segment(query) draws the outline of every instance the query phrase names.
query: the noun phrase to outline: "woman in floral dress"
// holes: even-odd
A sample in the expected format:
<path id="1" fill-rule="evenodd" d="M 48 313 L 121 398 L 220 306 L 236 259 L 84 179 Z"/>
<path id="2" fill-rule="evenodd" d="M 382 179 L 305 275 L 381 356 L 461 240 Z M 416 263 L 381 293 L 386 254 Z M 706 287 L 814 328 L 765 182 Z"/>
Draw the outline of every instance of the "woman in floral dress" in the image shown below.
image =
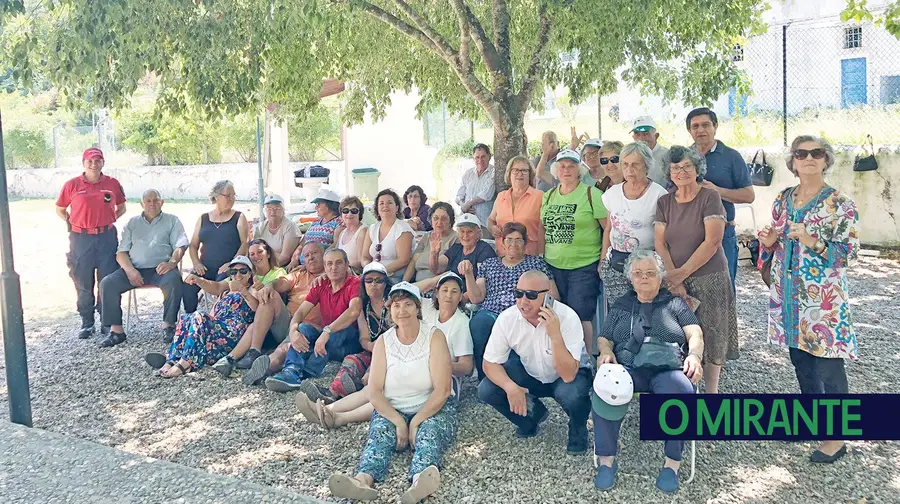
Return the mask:
<path id="1" fill-rule="evenodd" d="M 236 256 L 229 265 L 228 278 L 220 282 L 210 281 L 194 275 L 188 277 L 184 283 L 199 285 L 203 290 L 220 297 L 210 313 L 195 312 L 182 314 L 177 326 L 174 340 L 170 347 L 167 355 L 159 353 L 150 353 L 145 356 L 145 360 L 151 367 L 158 368 L 157 375 L 166 378 L 173 378 L 201 368 L 225 356 L 237 343 L 249 324 L 253 321 L 258 302 L 251 288 L 253 282 L 252 263 L 246 256 Z"/>
<path id="2" fill-rule="evenodd" d="M 855 204 L 851 199 L 825 183 L 824 174 L 834 163 L 835 157 L 831 146 L 821 138 L 800 135 L 793 142 L 786 166 L 800 179 L 800 184 L 782 191 L 773 204 L 772 223 L 759 232 L 761 248 L 759 268 L 770 268 L 771 278 L 768 318 L 768 342 L 788 347 L 801 392 L 805 394 L 848 394 L 848 385 L 843 359 L 857 359 L 857 344 L 850 313 L 847 273 L 848 264 L 856 258 L 859 246 L 856 226 L 859 220 Z M 829 440 L 821 443 L 809 459 L 816 463 L 832 463 L 847 453 L 844 441 Z"/>

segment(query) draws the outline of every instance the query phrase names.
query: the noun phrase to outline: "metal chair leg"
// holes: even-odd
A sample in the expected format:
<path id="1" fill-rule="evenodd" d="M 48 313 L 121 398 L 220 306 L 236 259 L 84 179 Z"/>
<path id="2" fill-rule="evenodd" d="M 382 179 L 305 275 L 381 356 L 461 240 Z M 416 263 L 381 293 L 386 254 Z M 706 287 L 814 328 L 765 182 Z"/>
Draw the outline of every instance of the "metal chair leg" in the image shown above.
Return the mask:
<path id="1" fill-rule="evenodd" d="M 125 320 L 125 326 L 126 330 L 131 330 L 131 324 L 132 312 L 135 319 L 140 322 L 138 311 L 138 305 L 136 293 L 136 289 L 131 289 L 128 294 L 128 301 Z"/>
<path id="2" fill-rule="evenodd" d="M 695 474 L 696 449 L 696 442 L 697 441 L 693 440 L 689 443 L 691 444 L 690 467 L 690 473 L 689 478 L 685 481 L 685 485 L 691 483 L 694 478 Z"/>

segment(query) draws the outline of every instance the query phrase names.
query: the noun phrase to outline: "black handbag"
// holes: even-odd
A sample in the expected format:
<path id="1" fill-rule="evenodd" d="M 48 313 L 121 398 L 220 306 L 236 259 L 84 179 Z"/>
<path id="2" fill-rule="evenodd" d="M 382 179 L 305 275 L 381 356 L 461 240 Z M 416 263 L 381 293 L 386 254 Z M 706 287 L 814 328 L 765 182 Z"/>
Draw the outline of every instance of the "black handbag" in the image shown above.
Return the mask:
<path id="1" fill-rule="evenodd" d="M 637 310 L 632 305 L 631 328 L 631 336 L 625 348 L 634 355 L 631 368 L 642 369 L 659 372 L 664 371 L 682 369 L 684 358 L 682 348 L 677 344 L 653 340 L 648 334 L 651 327 L 653 304 L 641 304 Z"/>
<path id="2" fill-rule="evenodd" d="M 774 168 L 767 163 L 764 150 L 761 149 L 757 151 L 748 167 L 751 175 L 752 184 L 756 186 L 770 186 L 772 182 L 774 172 Z M 762 153 L 762 163 L 758 163 L 757 160 L 760 153 Z"/>
<path id="3" fill-rule="evenodd" d="M 624 273 L 624 267 L 625 263 L 630 255 L 630 253 L 618 251 L 619 250 L 612 249 L 611 252 L 609 262 L 611 268 L 617 272 Z"/>
<path id="4" fill-rule="evenodd" d="M 867 152 L 865 144 L 862 145 L 863 155 L 857 154 L 854 160 L 853 171 L 858 172 L 873 171 L 877 169 L 878 167 L 873 141 L 871 135 L 867 135 L 867 139 L 871 150 Z"/>

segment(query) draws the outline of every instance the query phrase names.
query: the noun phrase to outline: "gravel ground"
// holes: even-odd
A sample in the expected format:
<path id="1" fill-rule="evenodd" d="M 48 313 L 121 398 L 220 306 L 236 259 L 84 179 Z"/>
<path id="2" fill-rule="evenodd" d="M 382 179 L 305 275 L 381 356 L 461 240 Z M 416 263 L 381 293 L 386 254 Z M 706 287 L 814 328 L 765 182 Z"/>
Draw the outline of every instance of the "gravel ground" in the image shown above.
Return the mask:
<path id="1" fill-rule="evenodd" d="M 141 358 L 145 352 L 162 350 L 157 325 L 161 317 L 161 295 L 153 291 L 140 292 L 142 320 L 131 332 L 127 343 L 103 352 L 96 348 L 97 339 L 82 342 L 73 338 L 78 322 L 74 310 L 74 291 L 66 274 L 63 255 L 67 247 L 65 233 L 49 201 L 23 201 L 12 204 L 15 251 L 23 284 L 35 426 L 135 453 L 328 500 L 327 478 L 334 470 L 354 471 L 368 428 L 363 423 L 327 433 L 306 423 L 294 408 L 292 397 L 243 387 L 238 379 L 224 380 L 211 369 L 169 382 L 153 377 Z M 887 442 L 853 442 L 850 455 L 830 467 L 812 466 L 806 460 L 813 443 L 743 442 L 697 442 L 697 478 L 672 498 L 657 492 L 653 484 L 662 460 L 662 442 L 640 442 L 637 430 L 637 411 L 632 411 L 623 428 L 618 484 L 607 497 L 622 502 L 847 502 L 851 503 L 900 502 L 900 444 Z M 604 500 L 592 486 L 593 470 L 590 456 L 571 457 L 565 454 L 566 431 L 564 414 L 551 400 L 551 418 L 539 438 L 515 441 L 511 424 L 475 399 L 474 383 L 469 382 L 462 394 L 458 443 L 447 455 L 442 489 L 428 502 L 465 503 L 488 502 L 544 503 Z M 900 262 L 864 257 L 851 273 L 851 291 L 862 360 L 848 367 L 852 393 L 897 393 L 900 380 L 900 316 L 895 299 L 900 292 Z M 786 351 L 765 344 L 765 293 L 757 274 L 744 263 L 739 273 L 738 305 L 743 357 L 725 369 L 722 384 L 723 393 L 794 392 L 798 390 Z M 383 502 L 394 502 L 405 488 L 409 454 L 396 456 L 389 479 L 379 487 Z M 168 205 L 166 210 L 180 215 L 189 228 L 204 205 Z M 6 402 L 6 381 L 0 381 L 0 402 Z"/>

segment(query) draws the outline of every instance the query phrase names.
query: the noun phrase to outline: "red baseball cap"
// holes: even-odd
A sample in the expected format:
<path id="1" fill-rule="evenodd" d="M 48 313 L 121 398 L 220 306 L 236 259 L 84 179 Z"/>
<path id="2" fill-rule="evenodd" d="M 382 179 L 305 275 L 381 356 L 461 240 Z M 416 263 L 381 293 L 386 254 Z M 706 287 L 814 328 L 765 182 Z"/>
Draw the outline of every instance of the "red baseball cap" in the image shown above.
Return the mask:
<path id="1" fill-rule="evenodd" d="M 83 153 L 82 159 L 83 161 L 93 159 L 105 159 L 103 153 L 101 149 L 92 147 L 85 150 Z"/>

